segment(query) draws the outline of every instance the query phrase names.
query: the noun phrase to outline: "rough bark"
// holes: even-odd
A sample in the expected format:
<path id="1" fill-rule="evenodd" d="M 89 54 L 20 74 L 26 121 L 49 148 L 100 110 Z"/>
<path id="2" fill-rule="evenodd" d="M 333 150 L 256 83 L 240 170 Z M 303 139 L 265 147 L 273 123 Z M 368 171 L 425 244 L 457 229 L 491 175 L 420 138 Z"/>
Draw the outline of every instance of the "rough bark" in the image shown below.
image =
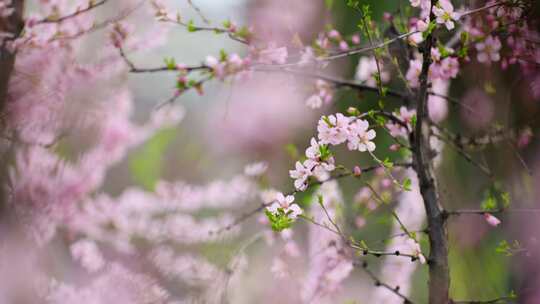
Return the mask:
<path id="1" fill-rule="evenodd" d="M 428 82 L 428 74 L 431 63 L 430 51 L 434 43 L 434 39 L 432 35 L 427 35 L 423 50 L 423 64 L 420 79 L 420 86 L 417 98 L 417 120 L 412 141 L 414 168 L 418 176 L 420 191 L 423 198 L 428 224 L 428 232 L 430 248 L 430 252 L 428 261 L 429 267 L 429 280 L 428 284 L 429 292 L 429 304 L 445 304 L 449 303 L 449 291 L 450 281 L 448 261 L 448 251 L 447 236 L 444 211 L 440 205 L 436 180 L 433 169 L 433 156 L 429 144 L 429 121 L 427 104 L 429 83 Z M 432 15 L 431 20 L 434 19 Z"/>
<path id="2" fill-rule="evenodd" d="M 13 70 L 16 54 L 6 50 L 4 44 L 0 48 L 0 113 L 3 113 L 6 101 L 9 80 Z M 24 25 L 23 18 L 23 14 L 24 0 L 17 0 L 13 1 L 14 13 L 5 19 L 0 19 L 0 31 L 10 33 L 15 36 L 19 35 Z"/>
<path id="3" fill-rule="evenodd" d="M 16 53 L 7 51 L 5 45 L 0 45 L 0 133 L 4 132 L 6 114 L 5 113 L 5 109 L 8 96 L 8 87 L 10 78 L 13 72 L 16 57 Z M 7 225 L 7 223 L 13 220 L 10 216 L 10 213 L 6 206 L 5 185 L 5 181 L 7 174 L 7 160 L 10 149 L 9 147 L 2 147 L 0 155 L 0 184 L 2 185 L 0 188 L 0 226 Z M 24 24 L 23 18 L 24 4 L 24 0 L 13 0 L 13 6 L 15 9 L 14 13 L 6 18 L 0 18 L 0 31 L 11 33 L 15 38 L 19 35 L 23 28 Z M 4 232 L 8 230 L 4 227 L 0 227 L 0 228 Z M 0 235 L 0 241 L 4 238 Z"/>

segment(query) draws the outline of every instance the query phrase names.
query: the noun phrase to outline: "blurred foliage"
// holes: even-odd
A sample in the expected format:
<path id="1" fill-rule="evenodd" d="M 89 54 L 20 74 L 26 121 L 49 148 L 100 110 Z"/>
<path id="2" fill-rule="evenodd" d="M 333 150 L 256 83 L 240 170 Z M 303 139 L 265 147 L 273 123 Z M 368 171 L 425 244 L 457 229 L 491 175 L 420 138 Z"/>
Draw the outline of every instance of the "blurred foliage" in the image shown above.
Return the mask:
<path id="1" fill-rule="evenodd" d="M 153 190 L 156 183 L 162 175 L 163 160 L 166 150 L 173 141 L 176 135 L 176 129 L 172 128 L 166 128 L 158 132 L 139 149 L 130 155 L 129 160 L 129 166 L 132 178 L 133 178 L 135 183 L 143 187 L 148 190 Z"/>

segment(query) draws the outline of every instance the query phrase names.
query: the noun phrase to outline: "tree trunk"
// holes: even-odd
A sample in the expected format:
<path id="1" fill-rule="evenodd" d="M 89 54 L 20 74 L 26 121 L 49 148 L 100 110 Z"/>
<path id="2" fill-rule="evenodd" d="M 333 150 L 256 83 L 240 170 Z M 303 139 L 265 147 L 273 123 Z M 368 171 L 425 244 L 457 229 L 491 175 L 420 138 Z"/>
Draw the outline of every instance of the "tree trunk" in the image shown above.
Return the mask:
<path id="1" fill-rule="evenodd" d="M 13 71 L 16 56 L 16 52 L 8 52 L 5 45 L 0 45 L 0 133 L 4 133 L 6 115 L 5 111 L 8 95 L 8 91 L 9 81 Z M 8 155 L 11 147 L 0 147 L 3 152 L 0 156 L 0 229 L 3 234 L 10 230 L 10 223 L 14 222 L 6 203 L 6 186 Z M 16 38 L 21 32 L 24 25 L 23 15 L 24 7 L 24 0 L 14 0 L 12 4 L 15 10 L 13 14 L 5 18 L 0 18 L 0 32 L 6 32 L 11 34 Z M 7 235 L 0 235 L 0 240 L 4 239 Z"/>
<path id="2" fill-rule="evenodd" d="M 427 100 L 428 98 L 428 74 L 431 63 L 431 58 L 430 51 L 434 43 L 434 39 L 431 34 L 426 37 L 425 44 L 423 48 L 423 61 L 422 70 L 420 76 L 420 88 L 418 92 L 417 105 L 417 121 L 412 139 L 413 159 L 414 168 L 418 176 L 420 191 L 423 198 L 427 218 L 430 252 L 428 261 L 429 269 L 429 280 L 428 284 L 429 292 L 429 304 L 445 304 L 449 303 L 449 291 L 450 281 L 448 261 L 448 250 L 447 237 L 444 212 L 440 205 L 437 186 L 432 164 L 433 154 L 429 145 L 429 132 Z M 433 13 L 430 20 L 434 20 Z"/>

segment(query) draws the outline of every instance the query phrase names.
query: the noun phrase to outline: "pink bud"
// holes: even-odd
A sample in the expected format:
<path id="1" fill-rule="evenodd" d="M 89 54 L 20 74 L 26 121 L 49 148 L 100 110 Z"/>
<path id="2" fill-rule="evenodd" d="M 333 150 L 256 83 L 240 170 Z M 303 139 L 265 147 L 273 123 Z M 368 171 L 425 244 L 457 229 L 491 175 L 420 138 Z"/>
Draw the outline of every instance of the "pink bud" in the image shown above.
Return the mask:
<path id="1" fill-rule="evenodd" d="M 521 131 L 519 135 L 517 144 L 519 148 L 523 148 L 529 145 L 530 142 L 533 136 L 533 134 L 530 128 L 528 127 L 525 128 L 525 129 Z"/>
<path id="2" fill-rule="evenodd" d="M 485 219 L 490 225 L 495 227 L 499 225 L 502 222 L 499 219 L 489 213 L 484 213 L 484 217 Z"/>
<path id="3" fill-rule="evenodd" d="M 330 32 L 329 30 L 328 37 L 334 39 L 339 39 L 340 37 L 340 33 L 336 30 L 331 30 Z"/>
<path id="4" fill-rule="evenodd" d="M 398 144 L 393 144 L 388 148 L 392 151 L 398 151 L 400 149 L 400 145 Z"/>
<path id="5" fill-rule="evenodd" d="M 366 219 L 365 218 L 361 216 L 357 216 L 355 219 L 355 224 L 358 229 L 359 229 L 365 226 L 366 223 Z"/>
<path id="6" fill-rule="evenodd" d="M 391 186 L 392 185 L 392 181 L 390 179 L 386 178 L 382 180 L 381 183 L 382 187 L 387 188 Z"/>
<path id="7" fill-rule="evenodd" d="M 360 167 L 359 166 L 355 166 L 353 169 L 353 172 L 354 176 L 358 177 L 359 176 L 362 174 L 362 171 Z"/>
<path id="8" fill-rule="evenodd" d="M 391 14 L 388 12 L 384 12 L 383 17 L 384 20 L 389 22 L 393 20 L 393 18 L 392 14 Z"/>
<path id="9" fill-rule="evenodd" d="M 342 40 L 339 44 L 339 46 L 340 50 L 345 51 L 346 51 L 350 48 L 349 47 L 346 41 Z"/>
<path id="10" fill-rule="evenodd" d="M 355 44 L 359 44 L 360 42 L 360 36 L 357 34 L 356 34 L 352 36 L 351 39 L 352 43 Z"/>

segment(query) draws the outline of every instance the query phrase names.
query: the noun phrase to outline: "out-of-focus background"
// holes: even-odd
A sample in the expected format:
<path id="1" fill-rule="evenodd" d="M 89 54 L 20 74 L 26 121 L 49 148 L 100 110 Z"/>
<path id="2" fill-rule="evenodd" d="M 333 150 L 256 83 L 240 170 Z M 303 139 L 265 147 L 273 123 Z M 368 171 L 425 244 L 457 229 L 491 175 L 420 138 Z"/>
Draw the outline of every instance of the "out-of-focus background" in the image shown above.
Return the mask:
<path id="1" fill-rule="evenodd" d="M 206 184 L 216 180 L 226 180 L 242 172 L 245 165 L 260 161 L 269 163 L 266 185 L 285 191 L 292 190 L 293 186 L 289 175 L 298 155 L 308 146 L 309 138 L 316 135 L 316 124 L 321 115 L 344 111 L 352 105 L 363 111 L 372 108 L 378 103 L 377 95 L 368 93 L 358 98 L 357 93 L 345 90 L 338 93 L 331 105 L 313 111 L 304 106 L 314 81 L 281 74 L 255 73 L 248 79 L 213 81 L 204 85 L 204 96 L 192 90 L 181 96 L 176 102 L 184 105 L 185 117 L 177 127 L 162 129 L 145 143 L 129 153 L 127 158 L 107 173 L 104 191 L 113 196 L 120 195 L 125 188 L 135 185 L 153 191 L 159 180 L 180 180 L 195 184 Z M 471 64 L 460 72 L 460 78 L 451 82 L 449 95 L 482 114 L 474 114 L 453 103 L 447 104 L 448 117 L 443 124 L 450 129 L 466 130 L 468 136 L 482 134 L 497 124 L 523 129 L 527 125 L 533 133 L 531 144 L 517 150 L 508 144 L 494 145 L 478 156 L 489 165 L 511 196 L 515 208 L 539 208 L 540 168 L 540 146 L 538 142 L 540 102 L 530 94 L 529 80 L 513 69 L 503 71 L 500 67 Z M 539 213 L 508 213 L 501 216 L 503 224 L 493 229 L 480 216 L 462 216 L 452 218 L 449 226 L 451 278 L 451 295 L 459 299 L 490 299 L 516 291 L 525 294 L 538 293 L 540 265 Z M 286 46 L 292 45 L 295 33 L 306 44 L 329 25 L 345 35 L 358 31 L 359 14 L 345 5 L 347 1 L 229 0 L 193 0 L 204 16 L 215 25 L 229 19 L 237 24 L 253 26 L 261 37 L 277 41 Z M 229 292 L 232 303 L 298 303 L 298 287 L 292 280 L 277 279 L 271 270 L 277 249 L 262 241 L 256 241 L 246 249 L 249 265 Z M 206 32 L 189 33 L 183 27 L 167 26 L 167 31 L 160 46 L 149 51 L 141 50 L 127 54 L 140 67 L 161 66 L 164 58 L 174 57 L 176 62 L 194 66 L 204 61 L 207 55 L 218 56 L 222 48 L 229 53 L 248 54 L 245 46 L 222 35 Z M 491 181 L 451 148 L 445 146 L 438 171 L 443 206 L 449 209 L 479 209 Z M 389 211 L 395 206 L 395 202 L 370 214 L 361 228 L 356 227 L 355 196 L 361 187 L 355 180 L 341 180 L 339 184 L 343 198 L 344 229 L 371 244 L 389 236 L 393 220 Z M 174 91 L 176 75 L 171 73 L 126 74 L 135 105 L 134 119 L 138 122 L 146 121 L 156 105 L 168 99 Z M 201 245 L 192 250 L 219 266 L 226 267 L 234 253 L 258 232 L 267 229 L 256 216 L 245 222 L 239 237 L 221 242 Z M 368 299 L 374 284 L 361 270 L 354 270 L 339 297 L 327 303 L 344 303 L 348 300 Z M 419 303 L 427 303 L 427 266 L 418 266 L 412 278 L 411 297 Z M 302 255 L 308 245 L 308 223 L 300 223 L 294 227 L 294 238 L 302 250 L 294 268 L 300 278 L 309 266 Z M 408 1 L 387 1 L 365 0 L 370 6 L 376 21 L 382 20 L 385 12 L 393 13 L 408 5 Z M 371 157 L 337 148 L 336 157 L 339 163 L 348 167 L 370 165 Z M 326 71 L 330 74 L 353 78 L 360 55 L 341 60 Z M 177 8 L 185 20 L 200 20 L 198 13 L 185 1 L 164 1 L 171 8 Z M 499 250 L 503 241 L 513 244 L 517 240 L 520 244 L 511 256 Z M 144 29 L 148 18 L 134 14 L 133 23 L 137 30 Z M 388 147 L 393 143 L 388 136 L 378 136 L 377 147 Z M 377 154 L 380 159 L 401 155 L 384 148 Z M 89 57 L 99 46 L 99 42 L 89 41 L 87 51 Z M 260 201 L 255 199 L 244 207 L 249 210 L 258 206 Z M 376 270 L 380 260 L 374 257 L 366 257 Z M 398 109 L 401 104 L 388 100 L 388 109 Z M 312 198 L 299 194 L 295 200 L 302 202 Z M 427 248 L 427 240 L 421 238 L 422 248 Z M 238 215 L 246 210 L 235 210 Z M 330 10 L 325 6 L 333 2 Z"/>
<path id="2" fill-rule="evenodd" d="M 305 111 L 304 101 L 307 96 L 305 81 L 284 76 L 256 75 L 246 83 L 214 82 L 206 86 L 203 97 L 192 91 L 184 95 L 178 101 L 186 106 L 186 117 L 177 129 L 163 131 L 131 154 L 127 161 L 111 172 L 108 178 L 107 190 L 114 194 L 128 184 L 137 184 L 151 189 L 159 178 L 184 180 L 195 183 L 204 183 L 215 179 L 226 178 L 241 170 L 245 164 L 255 161 L 269 162 L 269 183 L 277 189 L 292 189 L 292 184 L 287 171 L 295 166 L 287 147 L 297 146 L 300 152 L 307 144 L 307 138 L 315 134 L 315 123 L 321 113 L 332 113 L 355 105 L 360 109 L 368 109 L 377 103 L 376 96 L 367 94 L 359 102 L 353 92 L 341 92 L 332 106 L 319 111 Z M 508 214 L 503 217 L 503 226 L 494 230 L 476 217 L 457 217 L 450 222 L 452 295 L 456 298 L 490 298 L 520 290 L 527 292 L 530 287 L 528 269 L 538 269 L 538 237 L 537 214 Z M 480 118 L 449 103 L 448 126 L 466 126 L 471 135 L 480 134 L 496 122 L 517 126 L 530 125 L 537 139 L 539 102 L 528 95 L 528 83 L 513 70 L 503 71 L 497 67 L 472 66 L 461 72 L 463 79 L 452 82 L 449 94 L 481 112 Z M 272 37 L 290 43 L 291 34 L 299 32 L 306 41 L 330 23 L 343 34 L 356 32 L 360 16 L 341 1 L 335 1 L 330 12 L 325 11 L 323 1 L 223 1 L 201 0 L 196 2 L 207 19 L 218 22 L 227 18 L 238 24 L 254 24 Z M 484 153 L 486 161 L 509 188 L 514 206 L 538 207 L 538 188 L 540 181 L 536 175 L 528 176 L 527 171 L 538 172 L 539 143 L 534 139 L 531 145 L 518 152 L 529 168 L 524 168 L 510 146 L 493 147 Z M 182 28 L 173 27 L 167 35 L 167 43 L 150 53 L 138 52 L 131 58 L 142 66 L 160 65 L 164 57 L 175 57 L 178 62 L 197 65 L 208 55 L 217 56 L 221 49 L 242 54 L 246 52 L 242 45 L 223 36 L 210 33 L 188 33 Z M 443 151 L 443 161 L 438 171 L 444 206 L 450 209 L 479 207 L 489 180 L 449 147 Z M 260 242 L 249 249 L 250 265 L 235 303 L 274 302 L 272 295 L 278 291 L 294 294 L 295 287 L 281 284 L 270 272 L 272 251 Z M 168 98 L 174 83 L 174 74 L 129 75 L 129 84 L 135 98 L 137 117 L 145 117 L 155 104 Z M 391 218 L 388 212 L 381 211 L 370 216 L 365 227 L 356 233 L 360 239 L 381 240 L 390 233 Z M 361 298 L 372 283 L 359 271 L 347 282 L 343 300 Z M 426 303 L 427 267 L 419 267 L 413 278 L 412 298 Z M 222 263 L 237 243 L 203 247 L 203 255 Z M 382 20 L 383 12 L 396 12 L 401 1 L 366 1 L 372 8 L 375 20 Z M 510 257 L 495 250 L 503 240 L 518 240 L 528 250 Z M 358 55 L 340 62 L 334 73 L 353 78 Z M 347 166 L 369 162 L 369 158 L 343 153 L 336 157 Z M 345 204 L 352 202 L 358 186 L 353 182 L 342 181 Z M 198 15 L 183 1 L 169 1 L 170 7 L 177 7 L 189 19 Z M 297 227 L 297 238 L 305 243 L 305 227 Z M 377 145 L 389 145 L 391 140 L 380 137 Z M 258 230 L 260 225 L 253 219 L 246 224 Z"/>

